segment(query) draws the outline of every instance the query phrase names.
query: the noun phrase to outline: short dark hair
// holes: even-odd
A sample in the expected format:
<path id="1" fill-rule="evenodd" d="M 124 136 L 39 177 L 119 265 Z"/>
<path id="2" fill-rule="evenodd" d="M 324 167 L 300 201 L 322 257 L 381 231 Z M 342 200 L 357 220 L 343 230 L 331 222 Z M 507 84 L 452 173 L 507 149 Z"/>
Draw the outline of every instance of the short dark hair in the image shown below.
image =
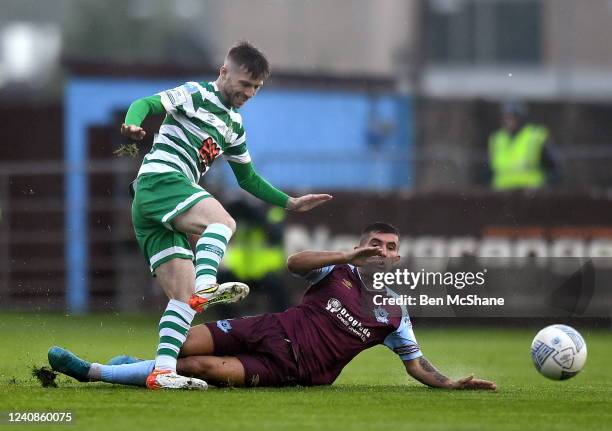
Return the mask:
<path id="1" fill-rule="evenodd" d="M 252 79 L 267 79 L 271 73 L 271 69 L 268 61 L 265 55 L 257 48 L 248 41 L 241 41 L 232 47 L 227 54 L 227 58 L 233 61 L 236 65 L 244 67 L 251 75 Z"/>
<path id="2" fill-rule="evenodd" d="M 384 222 L 375 222 L 368 225 L 362 230 L 361 235 L 361 240 L 367 235 L 371 233 L 389 233 L 397 235 L 399 239 L 400 234 L 398 229 L 394 226 L 388 223 Z"/>

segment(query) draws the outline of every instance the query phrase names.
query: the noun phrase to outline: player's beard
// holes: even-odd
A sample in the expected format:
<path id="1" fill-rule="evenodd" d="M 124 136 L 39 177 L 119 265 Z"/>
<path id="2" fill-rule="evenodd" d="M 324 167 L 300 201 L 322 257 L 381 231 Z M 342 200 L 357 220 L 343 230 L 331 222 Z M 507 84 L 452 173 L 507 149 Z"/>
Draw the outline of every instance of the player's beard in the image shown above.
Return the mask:
<path id="1" fill-rule="evenodd" d="M 239 108 L 245 104 L 249 99 L 242 94 L 238 92 L 232 95 L 232 106 L 235 108 Z"/>
<path id="2" fill-rule="evenodd" d="M 224 88 L 219 91 L 225 100 L 225 103 L 227 103 L 233 108 L 237 109 L 244 105 L 248 99 L 239 91 L 234 91 L 233 88 L 228 85 Z"/>

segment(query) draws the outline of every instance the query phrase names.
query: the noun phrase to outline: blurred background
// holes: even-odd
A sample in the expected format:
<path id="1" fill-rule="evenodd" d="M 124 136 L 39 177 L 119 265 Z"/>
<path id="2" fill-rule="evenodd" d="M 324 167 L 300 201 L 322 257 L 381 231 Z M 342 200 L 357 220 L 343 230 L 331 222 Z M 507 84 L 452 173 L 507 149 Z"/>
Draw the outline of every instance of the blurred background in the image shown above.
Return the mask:
<path id="1" fill-rule="evenodd" d="M 247 39 L 267 53 L 274 73 L 259 94 L 242 109 L 251 154 L 258 171 L 273 184 L 292 193 L 332 192 L 335 200 L 307 214 L 291 214 L 265 206 L 241 192 L 225 163 L 220 161 L 202 182 L 237 219 L 239 228 L 225 262 L 224 277 L 237 277 L 253 285 L 250 300 L 219 315 L 281 310 L 301 297 L 304 284 L 285 273 L 285 256 L 302 249 L 351 249 L 364 225 L 380 219 L 397 225 L 403 234 L 404 266 L 421 269 L 419 258 L 456 258 L 436 262 L 437 269 L 488 268 L 491 279 L 488 292 L 511 298 L 504 317 L 573 317 L 609 322 L 612 299 L 612 120 L 612 0 L 529 0 L 289 0 L 102 0 L 0 0 L 0 310 L 154 312 L 166 303 L 137 247 L 130 222 L 129 186 L 162 118 L 149 117 L 143 125 L 149 133 L 136 159 L 114 157 L 113 151 L 125 143 L 118 130 L 130 102 L 191 80 L 214 80 L 227 49 L 237 41 Z M 461 310 L 415 310 L 415 315 L 456 316 Z"/>

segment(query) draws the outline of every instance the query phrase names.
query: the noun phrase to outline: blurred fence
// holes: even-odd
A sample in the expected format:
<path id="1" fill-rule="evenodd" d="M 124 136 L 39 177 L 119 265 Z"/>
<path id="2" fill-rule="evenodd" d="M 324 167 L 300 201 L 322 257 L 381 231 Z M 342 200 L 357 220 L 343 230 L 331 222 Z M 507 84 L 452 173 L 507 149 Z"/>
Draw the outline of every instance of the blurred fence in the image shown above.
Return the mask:
<path id="1" fill-rule="evenodd" d="M 66 305 L 69 272 L 76 269 L 69 266 L 67 257 L 70 249 L 69 232 L 72 227 L 66 223 L 65 177 L 72 172 L 82 172 L 83 168 L 69 167 L 59 162 L 33 162 L 0 165 L 0 205 L 2 210 L 0 248 L 2 269 L 0 290 L 1 302 L 3 308 L 63 309 Z M 119 299 L 117 303 L 131 309 L 130 302 L 135 296 L 142 298 L 147 279 L 146 266 L 138 253 L 130 223 L 130 198 L 126 188 L 138 167 L 132 160 L 119 160 L 111 162 L 92 162 L 84 169 L 90 178 L 89 201 L 85 208 L 87 227 L 81 240 L 86 245 L 84 262 L 88 269 L 85 275 L 91 282 L 88 286 L 90 300 L 102 306 L 113 298 Z"/>
<path id="2" fill-rule="evenodd" d="M 138 169 L 138 161 L 130 159 L 103 159 L 88 163 L 87 167 L 69 167 L 59 162 L 24 162 L 0 165 L 0 305 L 6 309 L 24 308 L 46 310 L 62 310 L 69 304 L 69 297 L 74 286 L 69 279 L 70 273 L 82 273 L 87 303 L 94 310 L 144 310 L 157 305 L 160 295 L 157 289 L 151 290 L 152 280 L 135 241 L 130 220 L 130 197 L 126 188 Z M 372 219 L 385 219 L 408 227 L 411 238 L 440 235 L 427 226 L 442 216 L 449 226 L 466 224 L 460 216 L 478 224 L 483 231 L 494 219 L 482 218 L 482 208 L 494 206 L 506 214 L 508 226 L 518 232 L 533 226 L 517 209 L 539 205 L 540 224 L 550 212 L 550 224 L 563 227 L 587 224 L 601 228 L 612 227 L 606 212 L 610 205 L 607 189 L 591 187 L 591 194 L 573 193 L 565 186 L 551 199 L 546 193 L 507 195 L 500 197 L 481 188 L 470 187 L 468 182 L 448 182 L 445 187 L 419 187 L 426 175 L 443 175 L 449 178 L 464 178 L 473 166 L 484 161 L 483 157 L 405 157 L 377 155 L 367 160 L 351 158 L 345 154 L 326 154 L 322 156 L 279 155 L 265 158 L 257 167 L 265 177 L 272 172 L 281 179 L 285 170 L 301 169 L 305 184 L 318 184 L 320 191 L 343 195 L 342 205 L 350 209 L 355 231 Z M 74 268 L 69 259 L 72 248 L 70 231 L 72 227 L 66 215 L 65 178 L 75 172 L 88 174 L 88 200 L 84 205 L 86 225 L 80 241 L 83 268 Z M 584 176 L 566 175 L 565 184 L 592 185 L 595 177 L 612 184 L 612 173 L 607 168 L 612 158 L 612 152 L 605 147 L 597 150 L 567 152 L 560 155 L 564 168 L 580 166 Z M 334 226 L 334 220 L 344 220 L 346 227 L 350 224 L 348 215 L 339 215 L 337 206 L 333 203 L 309 216 L 289 216 L 293 226 L 306 225 L 314 248 L 337 247 L 341 243 L 316 243 L 317 233 L 311 229 L 317 226 Z M 330 185 L 325 179 L 342 177 L 350 172 L 360 174 L 363 182 L 363 189 L 351 188 L 343 193 L 341 184 Z M 428 202 L 440 201 L 428 211 L 410 206 L 404 211 L 402 205 L 415 205 L 415 196 L 429 196 Z M 235 181 L 227 179 L 221 184 L 210 184 L 223 203 L 225 193 Z M 376 187 L 379 177 L 393 177 L 394 189 Z M 458 204 L 468 201 L 474 203 L 462 212 L 452 215 Z M 284 244 L 288 252 L 296 251 L 287 237 Z M 407 172 L 413 172 L 417 179 L 407 178 Z M 469 234 L 478 238 L 481 233 L 476 231 Z M 350 247 L 352 243 L 344 241 L 342 247 Z M 605 231 L 595 230 L 594 237 Z"/>

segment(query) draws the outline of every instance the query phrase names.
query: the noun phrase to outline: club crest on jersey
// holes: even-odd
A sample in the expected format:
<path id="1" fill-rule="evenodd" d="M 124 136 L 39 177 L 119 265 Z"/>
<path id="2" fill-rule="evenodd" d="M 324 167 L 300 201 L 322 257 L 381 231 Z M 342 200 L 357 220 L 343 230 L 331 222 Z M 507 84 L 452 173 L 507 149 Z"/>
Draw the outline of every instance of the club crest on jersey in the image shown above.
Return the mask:
<path id="1" fill-rule="evenodd" d="M 342 308 L 342 304 L 341 303 L 338 299 L 334 298 L 330 298 L 327 303 L 326 310 L 332 313 L 334 313 L 338 311 Z"/>
<path id="2" fill-rule="evenodd" d="M 211 113 L 207 113 L 204 118 L 204 121 L 213 126 L 222 134 L 226 143 L 231 143 L 233 134 L 233 124 L 228 125 L 224 122 Z"/>
<path id="3" fill-rule="evenodd" d="M 386 324 L 389 323 L 389 318 L 388 320 L 389 312 L 381 306 L 379 306 L 373 310 L 375 317 L 378 322 Z"/>

